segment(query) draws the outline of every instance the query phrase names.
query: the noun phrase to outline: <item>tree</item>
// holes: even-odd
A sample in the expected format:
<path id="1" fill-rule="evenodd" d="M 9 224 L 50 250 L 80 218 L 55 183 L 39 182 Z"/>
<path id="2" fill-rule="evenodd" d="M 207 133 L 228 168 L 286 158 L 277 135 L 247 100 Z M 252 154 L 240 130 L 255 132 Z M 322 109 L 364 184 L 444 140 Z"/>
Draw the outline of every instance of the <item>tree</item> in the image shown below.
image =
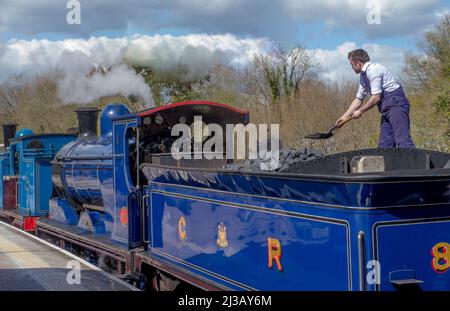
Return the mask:
<path id="1" fill-rule="evenodd" d="M 150 86 L 155 104 L 159 106 L 167 103 L 200 99 L 203 94 L 199 91 L 199 87 L 208 79 L 208 76 L 202 77 L 197 77 L 193 78 L 186 65 L 180 65 L 175 69 L 163 71 L 164 70 L 155 70 L 149 67 L 133 65 L 134 70 L 143 76 L 146 83 Z"/>
<path id="2" fill-rule="evenodd" d="M 422 53 L 418 54 L 406 53 L 405 58 L 405 66 L 404 70 L 408 79 L 407 83 L 416 93 L 425 92 L 429 93 L 432 100 L 432 104 L 436 109 L 438 114 L 444 117 L 444 120 L 450 125 L 450 15 L 445 15 L 434 29 L 425 33 L 424 40 L 418 46 Z"/>
<path id="3" fill-rule="evenodd" d="M 0 121 L 1 123 L 10 122 L 14 122 L 14 117 L 18 102 L 19 98 L 20 91 L 21 89 L 19 80 L 20 80 L 18 76 L 11 76 L 8 81 L 3 82 L 0 86 L 0 110 L 1 114 Z"/>
<path id="4" fill-rule="evenodd" d="M 315 59 L 314 54 L 308 51 L 303 45 L 299 44 L 294 48 L 289 51 L 284 50 L 278 43 L 274 42 L 268 52 L 255 55 L 250 72 L 251 79 L 255 88 L 264 96 L 266 101 L 270 99 L 277 101 L 283 98 L 291 98 L 300 91 L 300 86 L 302 82 L 316 78 L 318 74 L 319 64 Z"/>

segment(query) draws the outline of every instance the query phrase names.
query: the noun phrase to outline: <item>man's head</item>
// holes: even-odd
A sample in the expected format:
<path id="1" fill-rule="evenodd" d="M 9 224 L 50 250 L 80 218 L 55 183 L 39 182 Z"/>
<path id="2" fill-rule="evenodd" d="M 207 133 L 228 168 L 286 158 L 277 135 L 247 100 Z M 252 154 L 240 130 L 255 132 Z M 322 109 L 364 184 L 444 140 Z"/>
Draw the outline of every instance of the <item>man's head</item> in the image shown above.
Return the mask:
<path id="1" fill-rule="evenodd" d="M 370 61 L 370 58 L 368 54 L 365 50 L 361 49 L 355 49 L 357 50 L 350 51 L 348 54 L 348 58 L 352 67 L 356 74 L 360 73 L 362 68 L 366 62 Z"/>

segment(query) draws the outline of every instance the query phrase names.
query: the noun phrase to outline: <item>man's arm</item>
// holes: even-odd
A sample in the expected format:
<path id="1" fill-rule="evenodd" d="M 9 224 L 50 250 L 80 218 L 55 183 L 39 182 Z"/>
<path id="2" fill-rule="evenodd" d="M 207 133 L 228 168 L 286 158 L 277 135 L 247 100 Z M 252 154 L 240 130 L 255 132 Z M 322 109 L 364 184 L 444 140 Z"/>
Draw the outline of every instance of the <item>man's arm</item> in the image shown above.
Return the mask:
<path id="1" fill-rule="evenodd" d="M 339 125 L 342 121 L 350 116 L 355 111 L 360 107 L 362 103 L 362 99 L 356 97 L 352 102 L 346 112 L 336 121 L 336 125 Z"/>
<path id="2" fill-rule="evenodd" d="M 363 104 L 360 108 L 354 110 L 351 115 L 353 117 L 352 118 L 356 119 L 360 117 L 363 113 L 375 106 L 381 99 L 381 94 L 374 94 L 376 95 L 371 95 L 367 102 Z"/>
<path id="3" fill-rule="evenodd" d="M 366 73 L 369 80 L 371 91 L 371 95 L 367 102 L 362 105 L 359 109 L 355 110 L 352 114 L 352 118 L 356 119 L 360 117 L 363 113 L 370 109 L 374 106 L 381 100 L 382 86 L 382 72 L 376 66 L 372 66 L 368 68 Z"/>

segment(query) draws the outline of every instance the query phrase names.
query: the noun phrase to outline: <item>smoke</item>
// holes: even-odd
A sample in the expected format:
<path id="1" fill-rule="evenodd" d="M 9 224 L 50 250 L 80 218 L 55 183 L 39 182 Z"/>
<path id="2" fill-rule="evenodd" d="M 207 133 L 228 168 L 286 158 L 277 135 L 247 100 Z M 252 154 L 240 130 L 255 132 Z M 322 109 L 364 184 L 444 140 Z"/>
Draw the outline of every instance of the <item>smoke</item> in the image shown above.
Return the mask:
<path id="1" fill-rule="evenodd" d="M 145 82 L 143 77 L 126 64 L 144 66 L 149 67 L 159 73 L 168 73 L 182 81 L 194 81 L 205 76 L 214 65 L 239 66 L 244 66 L 250 61 L 254 54 L 260 52 L 262 47 L 267 43 L 267 39 L 240 39 L 232 35 L 190 35 L 177 37 L 169 35 L 159 36 L 135 35 L 131 37 L 116 38 L 92 37 L 86 40 L 82 39 L 67 39 L 59 41 L 39 40 L 11 40 L 5 45 L 0 47 L 0 82 L 12 74 L 34 75 L 57 71 L 62 77 L 57 80 L 59 98 L 66 103 L 87 103 L 102 97 L 120 93 L 125 96 L 135 95 L 140 97 L 149 105 L 153 104 L 151 89 Z"/>
<path id="2" fill-rule="evenodd" d="M 89 103 L 104 96 L 112 96 L 119 94 L 126 96 L 140 96 L 147 106 L 155 106 L 151 93 L 150 87 L 145 82 L 143 77 L 137 74 L 125 64 L 117 64 L 110 68 L 103 66 L 94 66 L 89 58 L 83 52 L 69 52 L 65 51 L 61 56 L 57 68 L 58 72 L 63 72 L 62 78 L 58 82 L 58 93 L 60 98 L 66 103 Z M 65 61 L 70 60 L 70 62 Z"/>
<path id="3" fill-rule="evenodd" d="M 12 40 L 0 48 L 0 82 L 5 81 L 11 74 L 22 75 L 22 81 L 29 82 L 33 81 L 33 76 L 38 75 L 56 76 L 59 98 L 65 103 L 88 103 L 105 96 L 123 95 L 140 97 L 146 106 L 153 106 L 154 104 L 150 87 L 145 82 L 141 75 L 136 74 L 134 70 L 123 63 L 121 47 L 126 46 L 126 40 L 117 39 L 111 42 L 105 38 L 92 38 L 88 40 L 66 40 L 62 41 L 34 40 L 29 41 L 21 40 Z"/>
<path id="4" fill-rule="evenodd" d="M 238 67 L 246 66 L 256 53 L 260 53 L 269 40 L 265 39 L 240 39 L 232 35 L 211 35 L 197 34 L 195 35 L 181 36 L 177 37 L 169 35 L 143 36 L 135 36 L 129 41 L 129 45 L 124 55 L 125 59 L 129 62 L 133 64 L 150 67 L 155 70 L 175 74 L 182 81 L 194 81 L 205 76 L 212 67 L 219 65 Z"/>

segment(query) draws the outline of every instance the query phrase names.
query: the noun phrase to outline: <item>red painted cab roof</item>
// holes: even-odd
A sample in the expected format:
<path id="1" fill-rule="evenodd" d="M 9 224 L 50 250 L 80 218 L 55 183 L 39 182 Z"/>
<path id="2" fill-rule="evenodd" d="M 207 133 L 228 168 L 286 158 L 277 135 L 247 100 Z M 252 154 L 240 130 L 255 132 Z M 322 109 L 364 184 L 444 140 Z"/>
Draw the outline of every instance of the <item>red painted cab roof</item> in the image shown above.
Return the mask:
<path id="1" fill-rule="evenodd" d="M 205 101 L 184 101 L 186 102 L 182 102 L 172 103 L 167 105 L 161 106 L 138 112 L 137 115 L 143 117 L 154 114 L 154 113 L 181 106 L 194 105 L 202 105 L 215 106 L 225 108 L 236 112 L 242 114 L 248 114 L 248 111 L 241 110 L 231 106 L 224 104 L 215 102 Z"/>

